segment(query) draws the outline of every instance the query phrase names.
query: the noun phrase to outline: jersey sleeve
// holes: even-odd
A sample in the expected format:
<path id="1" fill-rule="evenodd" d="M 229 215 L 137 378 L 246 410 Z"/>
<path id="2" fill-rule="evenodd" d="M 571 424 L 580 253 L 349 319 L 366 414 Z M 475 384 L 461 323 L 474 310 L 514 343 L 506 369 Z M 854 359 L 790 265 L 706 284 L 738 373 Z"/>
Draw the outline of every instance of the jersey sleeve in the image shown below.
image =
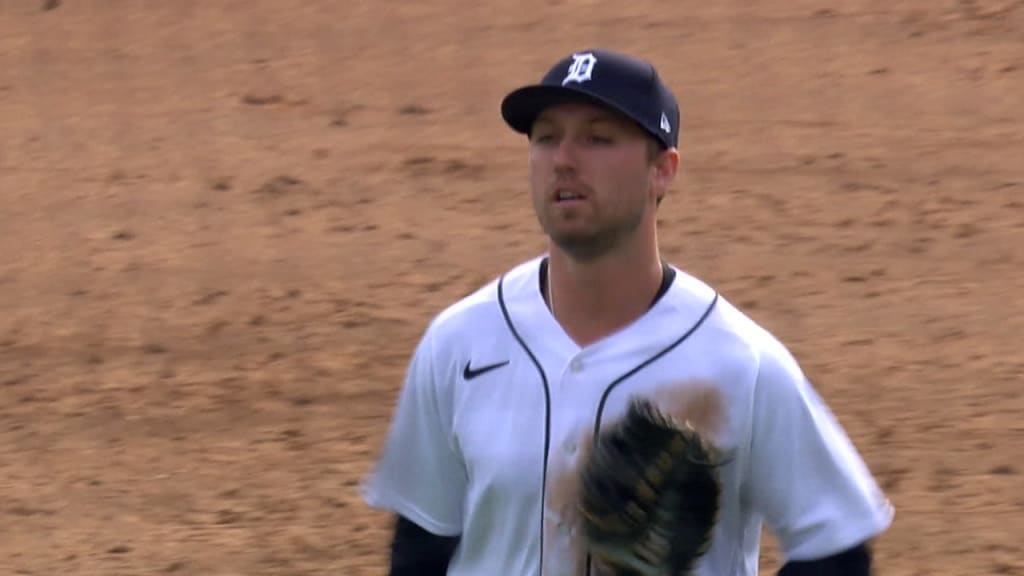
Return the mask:
<path id="1" fill-rule="evenodd" d="M 776 340 L 762 356 L 753 402 L 749 469 L 746 476 L 746 495 L 777 538 L 787 560 L 813 560 L 837 553 L 876 536 L 888 528 L 892 520 L 893 510 L 860 455 L 834 415 L 805 376 L 794 357 Z"/>
<path id="2" fill-rule="evenodd" d="M 432 533 L 445 536 L 456 536 L 461 532 L 463 503 L 467 482 L 466 469 L 453 440 L 451 386 L 440 377 L 431 334 L 429 330 L 418 345 L 409 364 L 379 459 L 362 486 L 363 499 L 372 507 L 388 509 L 405 517 Z"/>

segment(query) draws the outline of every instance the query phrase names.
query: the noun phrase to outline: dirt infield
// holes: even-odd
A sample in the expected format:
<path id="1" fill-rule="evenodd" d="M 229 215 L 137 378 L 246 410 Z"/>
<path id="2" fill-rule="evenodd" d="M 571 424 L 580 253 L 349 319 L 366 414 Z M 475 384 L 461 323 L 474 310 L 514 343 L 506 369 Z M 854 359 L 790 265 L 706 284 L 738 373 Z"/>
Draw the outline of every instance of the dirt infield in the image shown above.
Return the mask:
<path id="1" fill-rule="evenodd" d="M 570 50 L 598 45 L 641 53 L 655 61 L 682 101 L 682 175 L 662 211 L 664 256 L 712 283 L 788 343 L 813 376 L 898 507 L 896 525 L 879 544 L 880 575 L 1024 575 L 1022 485 L 1024 282 L 1024 1 L 902 1 L 622 2 L 525 0 L 522 5 L 430 0 L 420 3 L 241 0 L 143 2 L 126 0 L 3 1 L 0 8 L 0 575 L 383 575 L 386 518 L 364 507 L 356 492 L 382 437 L 408 354 L 425 325 L 444 305 L 544 247 L 526 197 L 524 141 L 501 124 L 498 99 Z M 769 538 L 764 573 L 778 563 Z"/>

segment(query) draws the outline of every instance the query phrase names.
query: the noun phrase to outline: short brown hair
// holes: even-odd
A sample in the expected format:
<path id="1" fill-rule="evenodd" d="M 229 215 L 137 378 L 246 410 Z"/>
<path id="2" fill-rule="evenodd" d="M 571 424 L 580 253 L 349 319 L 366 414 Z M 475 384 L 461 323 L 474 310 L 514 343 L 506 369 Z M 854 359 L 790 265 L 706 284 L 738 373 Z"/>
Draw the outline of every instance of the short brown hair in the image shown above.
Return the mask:
<path id="1" fill-rule="evenodd" d="M 647 158 L 649 163 L 653 164 L 660 155 L 668 149 L 664 144 L 654 137 L 649 137 L 647 144 Z M 664 197 L 664 196 L 658 198 L 657 204 L 659 207 Z"/>
<path id="2" fill-rule="evenodd" d="M 647 144 L 647 153 L 648 161 L 652 162 L 663 152 L 667 149 L 663 143 L 653 137 L 649 137 Z"/>

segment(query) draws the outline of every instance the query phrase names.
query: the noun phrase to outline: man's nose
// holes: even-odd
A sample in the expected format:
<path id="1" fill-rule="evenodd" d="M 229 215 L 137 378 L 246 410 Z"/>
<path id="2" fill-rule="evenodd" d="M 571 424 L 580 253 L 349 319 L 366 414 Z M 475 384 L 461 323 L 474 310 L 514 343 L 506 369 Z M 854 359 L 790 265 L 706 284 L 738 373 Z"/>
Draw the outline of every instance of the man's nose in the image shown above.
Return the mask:
<path id="1" fill-rule="evenodd" d="M 557 168 L 574 168 L 576 164 L 576 144 L 574 138 L 566 137 L 560 140 L 555 150 L 554 157 L 554 163 Z"/>

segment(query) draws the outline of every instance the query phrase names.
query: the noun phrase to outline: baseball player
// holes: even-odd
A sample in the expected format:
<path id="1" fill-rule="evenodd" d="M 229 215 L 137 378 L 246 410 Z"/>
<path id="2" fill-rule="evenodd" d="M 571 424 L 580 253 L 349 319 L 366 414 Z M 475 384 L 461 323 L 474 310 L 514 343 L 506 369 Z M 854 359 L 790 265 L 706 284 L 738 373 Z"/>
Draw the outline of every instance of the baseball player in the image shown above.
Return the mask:
<path id="1" fill-rule="evenodd" d="M 362 487 L 367 504 L 394 512 L 396 523 L 391 549 L 391 575 L 518 576 L 579 575 L 591 570 L 577 554 L 579 532 L 570 498 L 558 493 L 556 479 L 574 474 L 587 436 L 624 413 L 631 395 L 686 391 L 694 382 L 711 383 L 722 397 L 722 417 L 716 441 L 730 457 L 721 470 L 722 500 L 712 542 L 695 570 L 701 576 L 757 575 L 762 526 L 772 530 L 786 558 L 779 575 L 865 576 L 871 572 L 870 542 L 890 526 L 894 512 L 852 443 L 786 347 L 713 288 L 660 257 L 656 230 L 657 212 L 679 168 L 679 111 L 675 97 L 649 62 L 625 54 L 597 49 L 574 53 L 556 63 L 537 84 L 511 91 L 501 103 L 502 117 L 513 130 L 528 136 L 530 198 L 549 245 L 547 252 L 518 265 L 435 316 L 414 351 L 379 461 Z"/>

